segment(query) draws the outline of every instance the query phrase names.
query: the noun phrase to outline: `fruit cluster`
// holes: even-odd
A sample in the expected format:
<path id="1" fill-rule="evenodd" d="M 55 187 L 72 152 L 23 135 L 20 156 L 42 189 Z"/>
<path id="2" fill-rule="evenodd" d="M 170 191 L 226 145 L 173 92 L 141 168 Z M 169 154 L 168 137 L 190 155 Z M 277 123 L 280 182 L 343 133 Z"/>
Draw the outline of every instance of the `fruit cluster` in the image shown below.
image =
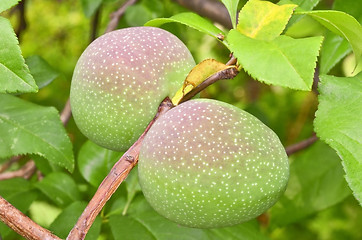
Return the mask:
<path id="1" fill-rule="evenodd" d="M 157 212 L 169 219 L 185 226 L 201 228 L 208 228 L 230 226 L 255 218 L 273 205 L 284 191 L 288 182 L 289 172 L 288 158 L 282 145 L 276 134 L 255 117 L 246 112 L 226 103 L 205 99 L 189 100 L 177 106 L 167 112 L 156 121 L 147 134 L 141 147 L 139 159 L 139 181 L 146 199 Z M 76 123 L 83 133 L 92 140 L 105 147 L 117 150 L 125 150 L 136 140 L 156 113 L 158 104 L 167 96 L 171 97 L 182 85 L 187 74 L 195 64 L 191 55 L 181 41 L 171 34 L 161 29 L 148 27 L 138 27 L 119 30 L 105 35 L 93 42 L 85 51 L 77 64 L 72 82 L 71 95 L 71 105 Z"/>

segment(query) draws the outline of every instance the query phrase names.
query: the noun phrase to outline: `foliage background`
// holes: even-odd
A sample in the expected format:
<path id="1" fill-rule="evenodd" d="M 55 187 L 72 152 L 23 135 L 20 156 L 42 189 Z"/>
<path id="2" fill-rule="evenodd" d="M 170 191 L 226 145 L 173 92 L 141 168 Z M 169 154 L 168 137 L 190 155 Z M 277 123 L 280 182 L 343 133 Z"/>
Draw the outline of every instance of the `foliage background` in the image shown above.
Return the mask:
<path id="1" fill-rule="evenodd" d="M 286 195 L 262 218 L 247 224 L 259 227 L 266 237 L 272 239 L 362 239 L 362 209 L 352 195 L 344 180 L 342 167 L 338 156 L 324 143 L 318 141 L 315 145 L 290 157 L 292 175 Z M 88 8 L 84 8 L 86 3 L 96 6 L 98 1 L 87 1 L 59 0 L 55 1 L 35 0 L 25 0 L 26 28 L 22 31 L 19 39 L 22 52 L 25 59 L 34 55 L 41 56 L 51 67 L 55 73 L 55 80 L 35 94 L 23 94 L 21 98 L 45 106 L 54 106 L 61 112 L 68 98 L 73 69 L 81 53 L 89 44 L 94 27 L 95 15 L 99 14 L 99 25 L 95 28 L 97 37 L 104 32 L 109 21 L 109 17 L 125 0 L 105 0 L 96 14 Z M 318 103 L 316 92 L 295 91 L 285 88 L 266 85 L 252 79 L 246 73 L 241 73 L 235 79 L 216 83 L 202 92 L 202 97 L 218 99 L 244 109 L 256 116 L 277 133 L 285 147 L 309 137 L 313 132 L 313 120 Z M 58 204 L 43 192 L 41 185 L 30 191 L 37 191 L 37 197 L 33 198 L 27 214 L 44 227 L 52 229 L 62 234 L 69 231 L 69 215 L 77 219 L 76 213 L 80 213 L 96 190 L 96 184 L 92 184 L 83 177 L 77 164 L 75 171 L 71 174 L 58 168 L 57 173 L 70 177 L 79 196 L 70 196 L 69 202 Z M 189 48 L 197 63 L 207 58 L 214 58 L 225 63 L 229 57 L 227 49 L 212 38 L 197 31 L 178 24 L 168 24 L 164 27 L 179 37 Z M 128 8 L 118 27 L 139 26 L 156 17 L 168 17 L 187 10 L 171 0 L 140 0 L 134 5 Z M 134 195 L 130 200 L 129 214 L 135 212 L 145 204 L 142 195 L 137 188 L 131 188 L 122 184 L 116 195 L 122 196 L 117 200 L 113 197 L 107 207 L 123 209 L 129 199 L 124 199 L 131 189 Z M 328 9 L 335 8 L 349 13 L 362 23 L 362 5 L 353 0 L 346 1 L 338 0 L 321 0 L 315 9 Z M 320 25 L 310 18 L 306 17 L 289 29 L 287 34 L 293 37 L 323 35 L 330 34 Z M 111 239 L 116 227 L 112 227 L 113 222 L 136 221 L 132 219 L 114 219 L 115 215 L 108 217 L 106 209 L 98 220 L 95 232 L 101 231 L 100 239 Z M 71 118 L 66 128 L 73 143 L 74 153 L 77 157 L 86 139 L 79 131 Z M 348 50 L 347 58 L 342 59 L 329 73 L 336 76 L 351 76 L 353 66 L 353 58 Z M 18 7 L 1 14 L 10 19 L 15 30 L 19 26 Z M 5 193 L 7 184 L 23 186 L 29 184 L 21 182 L 0 182 L 0 195 Z M 67 220 L 56 218 L 66 207 L 68 212 Z M 5 239 L 18 239 L 17 234 L 7 232 Z M 140 231 L 136 223 L 127 230 L 134 233 Z M 119 154 L 110 153 L 109 161 L 114 161 Z M 37 180 L 35 175 L 28 181 L 32 184 L 36 184 Z M 24 164 L 24 160 L 11 167 L 15 169 Z M 151 219 L 155 216 L 150 217 L 139 215 L 145 219 Z M 177 229 L 171 229 L 177 237 Z M 323 166 L 329 167 L 317 172 Z M 126 184 L 132 183 L 132 176 Z M 155 217 L 154 221 L 164 221 Z M 241 1 L 240 6 L 247 2 Z"/>

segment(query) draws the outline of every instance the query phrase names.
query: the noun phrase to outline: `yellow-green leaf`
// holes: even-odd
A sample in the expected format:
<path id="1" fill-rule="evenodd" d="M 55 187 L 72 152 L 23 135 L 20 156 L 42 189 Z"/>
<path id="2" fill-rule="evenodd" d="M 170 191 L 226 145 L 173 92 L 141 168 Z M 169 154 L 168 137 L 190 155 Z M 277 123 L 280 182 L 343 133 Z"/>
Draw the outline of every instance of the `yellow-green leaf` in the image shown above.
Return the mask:
<path id="1" fill-rule="evenodd" d="M 180 88 L 172 99 L 173 105 L 177 105 L 183 97 L 184 96 L 197 86 L 203 82 L 212 75 L 220 71 L 230 68 L 234 68 L 236 66 L 229 66 L 217 61 L 214 59 L 206 59 L 194 67 L 190 72 L 186 78 L 182 87 Z"/>
<path id="2" fill-rule="evenodd" d="M 184 12 L 175 15 L 169 18 L 157 18 L 149 21 L 144 24 L 145 26 L 149 26 L 158 27 L 164 24 L 169 23 L 175 22 L 176 23 L 180 23 L 204 33 L 209 35 L 220 41 L 222 43 L 228 48 L 227 44 L 223 39 L 223 38 L 225 34 L 224 32 L 214 25 L 208 20 L 194 13 L 190 12 Z"/>
<path id="3" fill-rule="evenodd" d="M 290 37 L 282 35 L 270 41 L 254 39 L 248 37 L 235 30 L 231 30 L 226 39 L 228 42 L 231 50 L 245 71 L 250 74 L 253 78 L 265 83 L 286 87 L 298 90 L 310 91 L 312 86 L 316 63 L 323 37 L 314 37 L 298 39 L 294 39 Z"/>
<path id="4" fill-rule="evenodd" d="M 240 12 L 238 21 L 237 30 L 243 34 L 251 38 L 262 40 L 272 40 L 280 35 L 284 29 L 293 13 L 293 10 L 298 6 L 294 4 L 286 4 L 280 6 L 267 1 L 253 0 L 249 0 L 244 6 Z"/>

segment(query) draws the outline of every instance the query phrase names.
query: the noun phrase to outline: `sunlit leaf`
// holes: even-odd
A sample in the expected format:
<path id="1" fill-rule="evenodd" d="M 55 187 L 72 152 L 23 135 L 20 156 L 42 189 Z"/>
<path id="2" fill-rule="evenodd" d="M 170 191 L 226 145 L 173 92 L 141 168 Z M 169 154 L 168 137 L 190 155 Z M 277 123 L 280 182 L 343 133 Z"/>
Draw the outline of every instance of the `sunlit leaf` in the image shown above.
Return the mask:
<path id="1" fill-rule="evenodd" d="M 190 12 L 183 12 L 185 13 L 180 13 L 173 16 L 169 18 L 157 18 L 152 20 L 145 23 L 145 26 L 151 26 L 158 27 L 166 23 L 174 22 L 179 23 L 186 25 L 211 36 L 219 40 L 225 36 L 225 35 L 222 30 L 221 30 L 204 18 L 194 13 Z M 228 45 L 224 42 L 226 41 L 220 41 L 226 46 Z"/>
<path id="2" fill-rule="evenodd" d="M 265 41 L 254 39 L 247 37 L 235 30 L 231 30 L 227 38 L 231 50 L 238 61 L 251 76 L 260 81 L 269 84 L 277 85 L 294 89 L 303 90 L 310 90 L 312 87 L 315 65 L 323 37 L 315 37 L 300 39 L 295 39 L 285 36 L 280 36 L 271 41 Z"/>
<path id="3" fill-rule="evenodd" d="M 355 54 L 356 64 L 357 66 L 362 54 L 362 46 L 361 42 L 362 36 L 362 27 L 360 23 L 354 18 L 350 15 L 346 13 L 338 11 L 330 10 L 320 10 L 316 11 L 299 11 L 295 14 L 304 14 L 308 15 L 312 17 L 333 32 L 343 37 L 348 40 L 352 47 L 354 54 Z"/>
<path id="4" fill-rule="evenodd" d="M 64 173 L 60 172 L 53 172 L 43 178 L 40 182 L 36 183 L 36 187 L 39 189 L 55 203 L 60 206 L 66 206 L 75 201 L 80 200 L 80 194 L 75 182 L 70 176 Z"/>
<path id="5" fill-rule="evenodd" d="M 288 22 L 293 12 L 297 5 L 291 4 L 286 4 L 280 6 L 267 1 L 253 0 L 249 0 L 242 9 L 239 14 L 239 19 L 237 27 L 237 30 L 248 37 L 257 39 L 262 40 L 272 40 L 281 34 Z"/>
<path id="6" fill-rule="evenodd" d="M 37 92 L 38 88 L 21 54 L 21 51 L 17 39 L 10 23 L 8 20 L 0 16 L 0 80 L 0 93 L 14 93 Z"/>
<path id="7" fill-rule="evenodd" d="M 240 0 L 221 0 L 223 4 L 224 4 L 228 11 L 230 16 L 233 28 L 236 28 L 237 10 L 238 5 L 239 1 Z"/>
<path id="8" fill-rule="evenodd" d="M 71 171 L 73 170 L 74 160 L 72 149 L 72 145 L 60 120 L 58 112 L 54 107 L 44 107 L 28 102 L 14 96 L 0 93 L 0 158 L 5 158 L 22 154 L 37 154 L 57 165 L 65 167 Z"/>
<path id="9" fill-rule="evenodd" d="M 62 211 L 60 208 L 49 202 L 44 201 L 43 199 L 39 199 L 39 201 L 34 201 L 31 205 L 29 209 L 29 214 L 30 218 L 40 225 L 46 228 L 50 226 L 50 225 L 61 212 Z"/>
<path id="10" fill-rule="evenodd" d="M 343 168 L 340 160 L 337 154 L 329 146 L 319 140 L 318 142 L 294 157 L 290 169 L 290 177 L 287 189 L 285 193 L 282 197 L 270 211 L 271 221 L 273 225 L 283 226 L 297 221 L 307 216 L 327 208 L 341 201 L 352 193 L 351 192 L 345 180 Z"/>
<path id="11" fill-rule="evenodd" d="M 1 0 L 0 3 L 0 13 L 8 9 L 9 9 L 17 4 L 18 4 L 18 2 L 22 1 L 20 0 Z"/>
<path id="12" fill-rule="evenodd" d="M 357 200 L 362 204 L 362 115 L 362 72 L 356 76 L 351 78 L 342 78 L 324 75 L 320 77 L 319 92 L 319 105 L 314 124 L 317 135 L 324 141 L 334 148 L 342 159 L 347 181 Z"/>

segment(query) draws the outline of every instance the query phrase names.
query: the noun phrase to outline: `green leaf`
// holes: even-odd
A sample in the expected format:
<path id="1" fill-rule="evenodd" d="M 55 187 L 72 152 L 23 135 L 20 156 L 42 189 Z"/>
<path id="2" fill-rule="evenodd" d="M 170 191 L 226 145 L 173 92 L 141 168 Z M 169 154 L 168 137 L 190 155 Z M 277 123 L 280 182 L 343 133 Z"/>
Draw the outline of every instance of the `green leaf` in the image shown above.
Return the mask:
<path id="1" fill-rule="evenodd" d="M 63 210 L 49 202 L 45 202 L 45 201 L 41 199 L 40 201 L 34 201 L 29 208 L 29 212 L 28 216 L 34 221 L 38 224 L 46 228 L 48 228 L 50 225 L 61 212 Z"/>
<path id="2" fill-rule="evenodd" d="M 30 70 L 30 72 L 34 78 L 39 89 L 44 87 L 51 83 L 51 82 L 59 76 L 59 72 L 57 71 L 51 66 L 42 58 L 39 56 L 35 55 L 26 58 L 25 61 L 28 66 Z"/>
<path id="3" fill-rule="evenodd" d="M 179 240 L 190 239 L 194 240 L 201 239 L 199 240 L 207 239 L 207 235 L 202 231 L 204 230 L 183 227 L 166 219 L 159 215 L 154 211 L 150 210 L 150 211 L 137 214 L 137 215 L 128 216 L 116 215 L 110 217 L 110 224 L 113 235 L 116 240 L 124 240 L 145 239 L 169 240 L 171 235 L 173 240 Z M 125 232 L 129 234 L 121 234 Z"/>
<path id="4" fill-rule="evenodd" d="M 137 165 L 129 174 L 126 179 L 120 186 L 110 200 L 107 205 L 111 207 L 110 208 L 105 210 L 106 217 L 107 217 L 120 214 L 124 215 L 128 214 L 128 210 L 137 194 L 137 193 L 141 192 L 141 189 L 138 180 L 138 178 Z"/>
<path id="5" fill-rule="evenodd" d="M 1 0 L 0 3 L 0 13 L 8 9 L 9 9 L 14 6 L 18 4 L 18 2 L 22 1 L 20 0 Z"/>
<path id="6" fill-rule="evenodd" d="M 5 198 L 9 198 L 19 193 L 20 192 L 28 191 L 32 189 L 30 182 L 22 178 L 13 178 L 11 179 L 0 180 L 0 195 Z"/>
<path id="7" fill-rule="evenodd" d="M 73 227 L 77 221 L 79 217 L 85 208 L 87 203 L 78 201 L 73 203 L 63 210 L 61 214 L 57 217 L 51 225 L 49 229 L 56 235 L 61 238 L 65 239 L 70 231 Z M 101 218 L 97 217 L 88 232 L 85 239 L 88 240 L 94 240 L 98 239 L 100 233 L 101 225 Z"/>
<path id="8" fill-rule="evenodd" d="M 88 140 L 81 148 L 79 152 L 78 159 L 78 164 L 79 170 L 82 175 L 89 183 L 95 187 L 98 187 L 108 173 L 110 169 L 108 166 L 109 161 L 114 164 L 124 154 L 103 148 L 94 143 Z"/>
<path id="9" fill-rule="evenodd" d="M 76 184 L 72 178 L 68 175 L 64 173 L 60 172 L 54 172 L 44 177 L 40 182 L 38 182 L 35 186 L 39 189 L 50 199 L 55 203 L 60 206 L 66 206 L 75 201 L 80 200 L 80 194 Z"/>
<path id="10" fill-rule="evenodd" d="M 251 221 L 231 227 L 214 229 L 199 229 L 183 227 L 162 217 L 151 208 L 143 197 L 136 200 L 139 201 L 131 206 L 133 209 L 126 216 L 118 215 L 114 215 L 109 218 L 109 222 L 113 236 L 115 240 L 153 239 L 162 240 L 169 240 L 171 235 L 173 240 L 182 240 L 186 239 L 195 240 L 215 240 L 219 239 L 232 240 L 257 239 L 261 240 L 266 239 L 260 230 L 256 221 Z M 127 231 L 127 235 L 123 233 Z"/>
<path id="11" fill-rule="evenodd" d="M 64 170 L 63 169 L 63 168 L 57 165 L 56 165 L 52 162 L 48 161 L 44 158 L 38 155 L 34 154 L 33 154 L 30 156 L 33 161 L 34 159 L 35 164 L 37 168 L 43 175 L 47 175 L 53 172 L 60 171 Z"/>
<path id="12" fill-rule="evenodd" d="M 118 188 L 107 203 L 104 209 L 104 214 L 107 219 L 109 216 L 121 214 L 124 212 L 128 201 L 127 199 L 128 197 L 128 193 L 126 185 L 128 184 L 124 181 Z M 127 213 L 129 207 L 129 205 L 126 210 Z M 132 170 L 130 174 L 132 174 L 133 170 Z"/>
<path id="13" fill-rule="evenodd" d="M 8 20 L 0 16 L 0 80 L 0 93 L 14 93 L 37 92 L 38 88 L 33 78 L 30 73 L 28 68 L 23 59 L 19 45 L 17 39 L 10 23 Z"/>
<path id="14" fill-rule="evenodd" d="M 304 14 L 308 15 L 312 17 L 333 32 L 343 37 L 348 40 L 352 47 L 353 51 L 355 55 L 356 63 L 356 67 L 362 55 L 362 46 L 361 42 L 362 36 L 362 27 L 357 20 L 350 15 L 346 13 L 338 11 L 328 10 L 320 10 L 316 11 L 299 11 L 295 14 Z"/>
<path id="15" fill-rule="evenodd" d="M 306 10 L 310 10 L 314 8 L 321 0 L 291 0 L 300 7 Z"/>
<path id="16" fill-rule="evenodd" d="M 359 19 L 362 15 L 362 6 L 360 1 L 352 0 L 334 0 L 333 5 L 333 9 L 336 10 L 340 11 L 345 12 L 353 16 L 357 19 Z"/>
<path id="17" fill-rule="evenodd" d="M 265 240 L 270 239 L 263 234 L 262 234 L 260 229 L 260 225 L 257 220 L 254 220 L 230 227 L 222 228 L 217 228 L 204 230 L 208 235 L 210 240 L 217 240 L 221 239 L 226 240 L 247 240 L 251 239 L 260 240 Z"/>
<path id="18" fill-rule="evenodd" d="M 128 7 L 126 13 L 125 12 L 125 17 L 126 21 L 129 26 L 134 26 L 134 27 L 143 25 L 144 24 L 154 18 L 152 11 L 142 4 L 136 4 L 138 5 L 133 5 Z"/>
<path id="19" fill-rule="evenodd" d="M 227 38 L 231 50 L 238 61 L 251 76 L 260 81 L 269 84 L 277 85 L 299 90 L 310 90 L 312 86 L 315 66 L 323 37 L 315 37 L 300 39 L 295 39 L 285 36 L 280 36 L 271 41 L 265 41 L 254 39 L 247 37 L 235 30 L 231 30 Z"/>
<path id="20" fill-rule="evenodd" d="M 310 147 L 294 157 L 290 167 L 290 177 L 287 189 L 282 197 L 270 211 L 271 221 L 271 225 L 283 226 L 297 221 L 307 216 L 327 208 L 341 201 L 352 193 L 351 192 L 344 178 L 344 172 L 338 156 L 331 147 L 320 141 L 318 141 Z"/>
<path id="21" fill-rule="evenodd" d="M 221 0 L 223 4 L 224 4 L 228 11 L 230 16 L 233 28 L 236 28 L 237 10 L 238 5 L 239 1 L 240 0 Z"/>
<path id="22" fill-rule="evenodd" d="M 289 4 L 294 4 L 298 5 L 298 9 L 306 11 L 309 11 L 313 9 L 320 1 L 321 0 L 282 0 L 278 2 L 278 5 Z M 293 15 L 288 24 L 288 26 L 290 26 L 292 25 L 304 17 L 304 16 L 297 15 Z"/>
<path id="23" fill-rule="evenodd" d="M 357 200 L 362 204 L 362 129 L 361 125 L 362 121 L 362 72 L 356 76 L 351 78 L 342 78 L 324 75 L 320 77 L 319 92 L 319 105 L 314 123 L 316 132 L 319 137 L 337 151 L 338 155 L 341 157 L 345 172 L 347 181 Z"/>
<path id="24" fill-rule="evenodd" d="M 81 3 L 83 11 L 86 17 L 90 18 L 97 10 L 100 6 L 102 4 L 102 0 L 81 0 Z"/>
<path id="25" fill-rule="evenodd" d="M 343 58 L 349 53 L 351 52 L 351 48 L 347 40 L 337 35 L 333 34 L 330 31 L 325 38 L 321 51 L 320 66 L 320 73 L 322 74 L 326 74 Z"/>
<path id="26" fill-rule="evenodd" d="M 0 94 L 0 158 L 6 158 L 12 156 L 23 154 L 36 154 L 41 156 L 58 165 L 65 167 L 72 172 L 73 168 L 74 160 L 72 149 L 72 145 L 59 118 L 59 115 L 56 109 L 52 107 L 44 107 L 31 103 L 25 101 L 19 98 L 5 94 Z"/>
<path id="27" fill-rule="evenodd" d="M 136 166 L 130 173 L 127 177 L 126 182 L 127 197 L 127 201 L 123 210 L 122 215 L 124 215 L 126 214 L 131 203 L 138 192 L 141 192 L 141 188 L 139 184 L 138 177 L 138 171 Z"/>
<path id="28" fill-rule="evenodd" d="M 220 36 L 220 34 L 224 36 L 224 32 L 207 20 L 196 14 L 191 12 L 186 12 L 178 14 L 177 14 L 169 18 L 160 18 L 154 19 L 145 23 L 145 26 L 149 26 L 158 27 L 166 23 L 169 23 L 174 22 L 183 24 L 209 35 L 219 40 Z M 220 41 L 227 47 L 228 47 L 226 42 L 224 41 Z"/>
<path id="29" fill-rule="evenodd" d="M 293 4 L 286 4 L 280 6 L 267 1 L 253 0 L 249 0 L 242 9 L 239 14 L 239 19 L 237 27 L 237 30 L 248 37 L 257 39 L 262 40 L 272 40 L 279 36 L 283 31 L 293 13 L 293 10 L 298 6 Z"/>

